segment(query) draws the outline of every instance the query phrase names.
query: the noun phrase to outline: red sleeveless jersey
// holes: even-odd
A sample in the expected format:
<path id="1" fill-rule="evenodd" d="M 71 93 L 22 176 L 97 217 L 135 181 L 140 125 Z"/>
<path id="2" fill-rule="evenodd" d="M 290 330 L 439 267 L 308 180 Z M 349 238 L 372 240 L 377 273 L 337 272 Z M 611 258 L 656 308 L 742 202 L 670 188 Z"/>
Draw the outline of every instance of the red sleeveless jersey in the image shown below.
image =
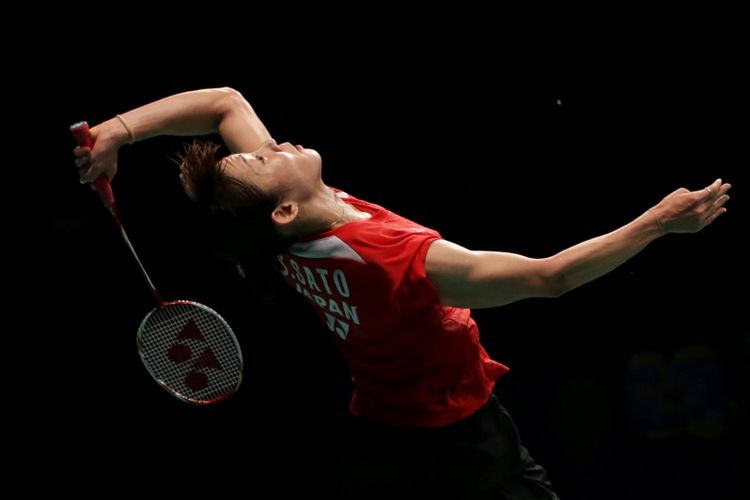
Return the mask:
<path id="1" fill-rule="evenodd" d="M 443 426 L 457 421 L 475 412 L 486 402 L 498 377 L 508 371 L 507 367 L 491 359 L 479 343 L 478 329 L 468 310 L 440 305 L 437 292 L 426 276 L 425 257 L 431 243 L 441 238 L 439 233 L 417 224 L 381 207 L 336 191 L 339 197 L 359 210 L 371 214 L 371 218 L 346 223 L 331 230 L 297 242 L 278 258 L 286 281 L 311 302 L 347 361 L 354 381 L 354 392 L 350 405 L 352 413 L 386 424 L 413 426 Z"/>

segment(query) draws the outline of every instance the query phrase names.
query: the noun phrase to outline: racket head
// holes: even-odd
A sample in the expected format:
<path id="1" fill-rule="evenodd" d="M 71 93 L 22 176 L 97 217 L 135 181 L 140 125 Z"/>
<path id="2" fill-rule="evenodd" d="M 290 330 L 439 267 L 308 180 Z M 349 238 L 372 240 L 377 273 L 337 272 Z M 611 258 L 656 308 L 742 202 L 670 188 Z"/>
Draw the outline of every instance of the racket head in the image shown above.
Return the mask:
<path id="1" fill-rule="evenodd" d="M 149 312 L 139 326 L 137 337 L 138 352 L 144 365 L 152 377 L 168 392 L 184 402 L 201 405 L 216 403 L 232 395 L 239 387 L 242 381 L 243 361 L 240 346 L 229 324 L 214 310 L 200 303 L 181 300 L 164 303 Z"/>

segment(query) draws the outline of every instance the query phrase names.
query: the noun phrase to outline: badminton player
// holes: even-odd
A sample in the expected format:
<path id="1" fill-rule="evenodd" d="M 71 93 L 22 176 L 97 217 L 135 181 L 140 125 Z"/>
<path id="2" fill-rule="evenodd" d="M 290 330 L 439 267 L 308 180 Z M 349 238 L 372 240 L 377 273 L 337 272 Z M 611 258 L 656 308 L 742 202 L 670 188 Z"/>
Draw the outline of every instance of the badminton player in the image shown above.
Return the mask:
<path id="1" fill-rule="evenodd" d="M 471 250 L 442 238 L 438 232 L 323 182 L 321 154 L 306 145 L 276 142 L 248 102 L 237 91 L 227 88 L 198 90 L 170 96 L 118 115 L 93 127 L 94 147 L 75 149 L 81 182 L 90 182 L 104 172 L 111 180 L 116 174 L 119 147 L 160 135 L 219 134 L 232 154 L 216 158 L 217 146 L 194 142 L 184 153 L 180 177 L 188 196 L 205 209 L 224 233 L 225 254 L 243 269 L 271 265 L 286 282 L 307 299 L 346 358 L 353 377 L 354 390 L 339 467 L 344 498 L 457 498 L 558 499 L 544 469 L 534 461 L 522 444 L 513 421 L 492 392 L 494 384 L 509 368 L 487 356 L 469 309 L 497 307 L 530 297 L 556 297 L 614 270 L 653 241 L 670 233 L 697 233 L 724 213 L 730 185 L 718 180 L 699 190 L 677 189 L 624 226 L 541 259 L 504 252 Z"/>

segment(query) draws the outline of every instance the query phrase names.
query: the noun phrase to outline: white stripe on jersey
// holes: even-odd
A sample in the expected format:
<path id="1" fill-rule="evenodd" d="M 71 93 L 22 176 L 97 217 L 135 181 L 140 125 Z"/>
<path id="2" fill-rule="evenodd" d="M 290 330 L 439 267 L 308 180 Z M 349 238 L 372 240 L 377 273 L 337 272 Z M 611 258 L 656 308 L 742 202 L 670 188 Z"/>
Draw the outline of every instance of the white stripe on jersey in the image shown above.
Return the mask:
<path id="1" fill-rule="evenodd" d="M 299 242 L 292 245 L 289 250 L 290 254 L 300 257 L 313 259 L 336 258 L 347 259 L 366 264 L 362 257 L 346 243 L 336 236 L 331 236 L 321 239 L 308 242 Z"/>

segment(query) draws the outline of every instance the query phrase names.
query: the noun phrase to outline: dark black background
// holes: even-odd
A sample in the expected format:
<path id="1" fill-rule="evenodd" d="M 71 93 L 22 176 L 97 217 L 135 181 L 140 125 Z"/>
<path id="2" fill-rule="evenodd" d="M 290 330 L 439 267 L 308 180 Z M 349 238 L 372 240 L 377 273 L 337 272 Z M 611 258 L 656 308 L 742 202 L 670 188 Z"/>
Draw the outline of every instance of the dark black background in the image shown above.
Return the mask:
<path id="1" fill-rule="evenodd" d="M 727 214 L 700 234 L 665 237 L 607 276 L 555 300 L 533 300 L 475 313 L 487 351 L 513 370 L 499 381 L 495 391 L 514 416 L 529 450 L 547 469 L 562 498 L 739 498 L 739 471 L 746 459 L 748 409 L 747 230 L 747 81 L 740 63 L 739 39 L 730 28 L 644 37 L 627 29 L 608 39 L 606 28 L 567 44 L 578 33 L 561 31 L 542 41 L 532 32 L 513 37 L 499 36 L 490 23 L 459 37 L 449 29 L 408 37 L 412 24 L 398 23 L 361 32 L 351 27 L 333 35 L 319 31 L 284 44 L 287 28 L 260 33 L 230 21 L 222 35 L 184 37 L 173 45 L 133 37 L 123 46 L 91 41 L 88 61 L 52 51 L 64 70 L 46 69 L 42 156 L 44 187 L 38 207 L 40 287 L 52 286 L 53 311 L 37 313 L 36 324 L 55 323 L 34 337 L 47 360 L 32 379 L 48 394 L 38 405 L 46 423 L 42 447 L 53 450 L 60 471 L 71 466 L 72 451 L 85 458 L 73 461 L 81 475 L 113 476 L 116 484 L 136 484 L 145 477 L 163 491 L 268 491 L 330 495 L 335 488 L 333 449 L 350 390 L 346 368 L 305 305 L 293 296 L 280 312 L 257 303 L 237 286 L 232 269 L 211 258 L 196 228 L 170 159 L 187 138 L 159 138 L 123 148 L 114 189 L 128 234 L 165 299 L 187 298 L 212 305 L 235 327 L 246 358 L 245 381 L 236 396 L 214 407 L 194 407 L 178 402 L 152 382 L 138 360 L 134 339 L 138 324 L 154 303 L 111 220 L 93 192 L 78 183 L 67 126 L 84 118 L 93 124 L 174 92 L 227 85 L 244 93 L 276 139 L 311 146 L 322 153 L 326 182 L 440 231 L 444 237 L 469 248 L 511 251 L 539 258 L 624 224 L 680 186 L 699 190 L 719 176 L 735 185 Z M 654 442 L 638 435 L 628 421 L 624 383 L 628 357 L 649 350 L 670 358 L 681 348 L 695 343 L 711 347 L 718 355 L 725 389 L 725 434 L 709 441 L 682 433 Z"/>

